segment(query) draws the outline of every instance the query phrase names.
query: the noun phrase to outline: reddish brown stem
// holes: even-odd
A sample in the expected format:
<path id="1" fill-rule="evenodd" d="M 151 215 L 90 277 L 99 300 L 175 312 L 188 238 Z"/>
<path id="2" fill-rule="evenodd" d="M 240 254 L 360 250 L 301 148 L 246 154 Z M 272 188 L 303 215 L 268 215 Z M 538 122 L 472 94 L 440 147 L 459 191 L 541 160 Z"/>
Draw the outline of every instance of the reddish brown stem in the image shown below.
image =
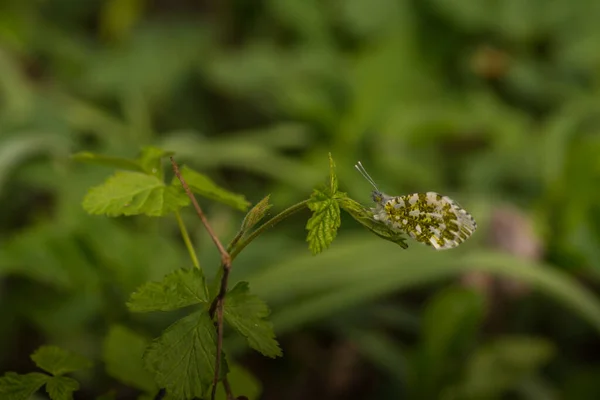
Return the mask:
<path id="1" fill-rule="evenodd" d="M 219 380 L 221 365 L 221 359 L 223 336 L 223 310 L 227 288 L 229 275 L 231 268 L 231 257 L 214 232 L 196 199 L 180 172 L 178 165 L 172 157 L 169 157 L 175 174 L 181 183 L 195 210 L 201 221 L 217 248 L 221 256 L 221 260 L 223 271 L 223 275 L 221 279 L 219 292 L 212 303 L 209 311 L 211 319 L 217 316 L 216 326 L 217 330 L 217 353 L 215 363 L 215 370 L 211 395 L 211 400 L 215 400 L 216 390 Z M 224 385 L 228 399 L 233 399 L 233 395 L 230 387 L 226 379 L 224 379 Z"/>

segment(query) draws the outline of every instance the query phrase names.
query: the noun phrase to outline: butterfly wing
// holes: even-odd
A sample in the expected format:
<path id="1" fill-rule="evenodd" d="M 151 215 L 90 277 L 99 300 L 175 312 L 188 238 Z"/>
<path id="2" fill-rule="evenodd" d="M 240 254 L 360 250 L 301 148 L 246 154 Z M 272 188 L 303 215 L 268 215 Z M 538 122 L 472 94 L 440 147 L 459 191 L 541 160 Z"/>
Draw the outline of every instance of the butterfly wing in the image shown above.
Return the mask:
<path id="1" fill-rule="evenodd" d="M 448 197 L 434 192 L 427 192 L 387 198 L 375 212 L 375 218 L 386 223 L 395 229 L 402 230 L 414 239 L 424 244 L 432 246 L 437 250 L 442 250 L 456 247 L 470 237 L 477 228 L 476 222 L 470 214 L 454 201 Z"/>

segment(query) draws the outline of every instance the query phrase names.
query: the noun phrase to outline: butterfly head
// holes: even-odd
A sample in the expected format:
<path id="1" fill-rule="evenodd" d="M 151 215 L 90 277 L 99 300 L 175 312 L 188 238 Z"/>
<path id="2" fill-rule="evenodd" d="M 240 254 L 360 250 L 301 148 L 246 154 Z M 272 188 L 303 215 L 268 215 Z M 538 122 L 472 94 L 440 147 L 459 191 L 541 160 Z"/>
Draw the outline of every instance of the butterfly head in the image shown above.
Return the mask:
<path id="1" fill-rule="evenodd" d="M 381 205 L 386 202 L 389 197 L 380 191 L 372 178 L 365 169 L 360 161 L 354 166 L 368 182 L 372 185 L 374 189 L 372 192 L 372 198 L 374 202 Z"/>
<path id="2" fill-rule="evenodd" d="M 386 196 L 381 192 L 377 190 L 373 190 L 375 191 L 372 191 L 372 198 L 374 202 L 380 204 L 384 203 L 384 199 Z"/>

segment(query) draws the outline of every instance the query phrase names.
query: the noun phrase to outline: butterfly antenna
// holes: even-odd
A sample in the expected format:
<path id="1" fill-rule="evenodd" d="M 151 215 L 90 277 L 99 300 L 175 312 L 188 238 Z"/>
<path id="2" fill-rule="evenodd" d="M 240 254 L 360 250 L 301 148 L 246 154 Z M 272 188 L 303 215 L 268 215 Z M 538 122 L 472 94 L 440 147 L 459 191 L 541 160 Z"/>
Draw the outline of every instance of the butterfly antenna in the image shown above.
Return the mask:
<path id="1" fill-rule="evenodd" d="M 379 192 L 379 190 L 375 182 L 365 169 L 360 161 L 358 161 L 358 162 L 355 166 L 355 167 L 368 182 L 374 187 L 377 192 Z"/>

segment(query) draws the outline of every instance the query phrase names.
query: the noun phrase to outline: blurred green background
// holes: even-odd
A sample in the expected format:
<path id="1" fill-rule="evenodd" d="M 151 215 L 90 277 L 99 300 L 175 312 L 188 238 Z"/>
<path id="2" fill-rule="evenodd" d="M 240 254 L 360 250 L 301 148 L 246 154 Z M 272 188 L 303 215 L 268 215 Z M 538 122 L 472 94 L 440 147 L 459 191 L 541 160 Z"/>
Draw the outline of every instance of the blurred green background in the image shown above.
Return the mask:
<path id="1" fill-rule="evenodd" d="M 435 191 L 451 196 L 474 215 L 480 227 L 472 238 L 455 250 L 439 253 L 411 241 L 408 251 L 374 236 L 344 214 L 337 239 L 323 255 L 311 256 L 304 239 L 308 212 L 300 213 L 258 239 L 233 264 L 232 284 L 243 278 L 270 306 L 285 358 L 273 361 L 252 353 L 232 337 L 227 340 L 231 359 L 239 361 L 262 384 L 262 399 L 599 399 L 600 395 L 600 29 L 600 2 L 593 0 L 97 0 L 1 0 L 0 19 L 0 372 L 34 370 L 28 355 L 41 344 L 56 344 L 94 358 L 96 367 L 78 378 L 83 384 L 75 399 L 91 399 L 113 388 L 123 400 L 137 395 L 106 374 L 103 365 L 103 342 L 109 327 L 117 322 L 154 337 L 178 316 L 157 314 L 142 317 L 128 313 L 123 302 L 137 286 L 190 263 L 174 219 L 89 217 L 80 208 L 84 193 L 112 173 L 110 169 L 71 162 L 69 155 L 80 150 L 133 158 L 145 144 L 176 151 L 177 160 L 206 173 L 223 186 L 245 195 L 253 204 L 271 192 L 275 213 L 304 198 L 327 177 L 327 152 L 332 151 L 342 190 L 367 205 L 371 188 L 352 167 L 360 159 L 386 194 Z M 214 275 L 220 258 L 196 217 L 189 211 L 184 214 L 208 276 Z M 234 235 L 244 214 L 203 200 L 211 222 L 224 242 Z"/>

